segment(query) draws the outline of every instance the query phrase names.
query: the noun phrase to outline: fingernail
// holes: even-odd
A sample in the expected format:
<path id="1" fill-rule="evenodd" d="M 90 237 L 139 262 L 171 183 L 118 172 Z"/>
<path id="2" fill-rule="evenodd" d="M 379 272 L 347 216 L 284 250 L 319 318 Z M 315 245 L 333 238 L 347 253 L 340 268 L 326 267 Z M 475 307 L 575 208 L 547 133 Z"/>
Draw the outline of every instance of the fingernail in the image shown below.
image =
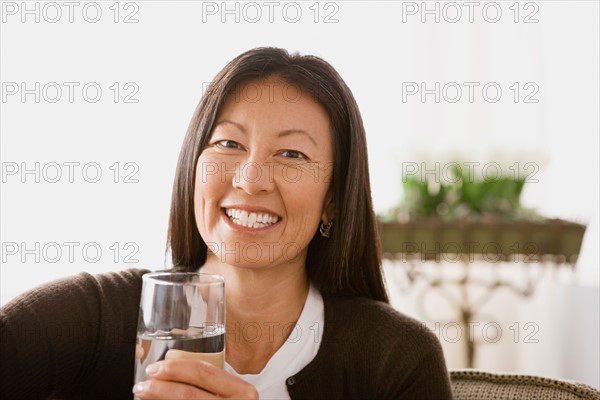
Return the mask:
<path id="1" fill-rule="evenodd" d="M 142 393 L 146 388 L 146 382 L 139 382 L 141 383 L 137 383 L 133 388 L 133 393 L 136 394 Z"/>
<path id="2" fill-rule="evenodd" d="M 150 364 L 147 368 L 146 366 L 145 372 L 149 375 L 154 375 L 159 372 L 160 368 L 160 364 L 156 363 L 152 364 Z"/>

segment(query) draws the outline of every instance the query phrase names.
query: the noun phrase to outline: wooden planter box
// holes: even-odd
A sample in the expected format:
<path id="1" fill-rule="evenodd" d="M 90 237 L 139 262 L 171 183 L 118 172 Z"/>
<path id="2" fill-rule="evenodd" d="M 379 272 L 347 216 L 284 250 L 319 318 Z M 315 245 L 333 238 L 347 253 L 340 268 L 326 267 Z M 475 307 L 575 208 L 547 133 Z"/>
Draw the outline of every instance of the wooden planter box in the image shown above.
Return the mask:
<path id="1" fill-rule="evenodd" d="M 442 254 L 449 254 L 479 256 L 488 261 L 514 261 L 516 255 L 524 255 L 524 261 L 537 262 L 544 256 L 551 255 L 555 261 L 574 263 L 580 250 L 586 226 L 563 220 L 553 219 L 542 222 L 521 221 L 517 222 L 484 222 L 458 221 L 446 222 L 439 220 L 412 221 L 405 223 L 379 223 L 379 227 L 383 250 L 385 255 L 403 254 L 418 257 L 424 260 L 439 260 Z"/>

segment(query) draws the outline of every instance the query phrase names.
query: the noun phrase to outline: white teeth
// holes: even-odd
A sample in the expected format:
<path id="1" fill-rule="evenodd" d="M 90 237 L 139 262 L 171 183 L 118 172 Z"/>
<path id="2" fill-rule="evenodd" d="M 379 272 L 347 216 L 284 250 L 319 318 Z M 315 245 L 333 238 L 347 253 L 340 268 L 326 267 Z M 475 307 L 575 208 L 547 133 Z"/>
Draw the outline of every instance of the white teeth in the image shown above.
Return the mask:
<path id="1" fill-rule="evenodd" d="M 225 212 L 232 222 L 238 225 L 253 228 L 262 228 L 271 225 L 275 223 L 279 220 L 279 217 L 266 213 L 258 213 L 248 212 L 244 210 L 234 209 L 225 209 Z"/>

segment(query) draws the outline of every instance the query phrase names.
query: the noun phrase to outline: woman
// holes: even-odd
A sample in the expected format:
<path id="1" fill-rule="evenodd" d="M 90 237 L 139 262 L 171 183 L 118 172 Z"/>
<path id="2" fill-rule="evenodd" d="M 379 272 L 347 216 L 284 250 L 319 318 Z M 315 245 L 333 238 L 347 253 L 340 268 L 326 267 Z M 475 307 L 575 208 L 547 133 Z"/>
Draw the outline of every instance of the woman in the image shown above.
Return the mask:
<path id="1" fill-rule="evenodd" d="M 227 307 L 226 364 L 225 371 L 195 360 L 167 360 L 148 367 L 152 379 L 134 386 L 133 392 L 142 399 L 177 398 L 436 398 L 451 398 L 450 384 L 439 342 L 424 326 L 390 308 L 382 277 L 376 222 L 371 202 L 365 134 L 358 108 L 349 89 L 331 66 L 318 57 L 291 55 L 277 48 L 256 48 L 237 57 L 219 73 L 196 110 L 182 148 L 175 180 L 170 217 L 169 240 L 175 270 L 211 272 L 225 275 Z M 94 349 L 84 347 L 63 361 L 70 373 L 89 383 L 81 390 L 95 395 L 107 378 L 90 379 L 101 372 L 124 383 L 109 370 L 113 367 L 132 378 L 121 358 L 133 366 L 133 345 L 122 358 L 104 354 L 113 345 L 132 344 L 128 331 L 135 332 L 141 272 L 130 271 L 98 277 L 80 276 L 76 286 L 99 285 L 99 311 L 78 310 L 74 325 L 99 325 L 100 334 L 91 335 Z M 1 318 L 4 324 L 30 324 L 13 309 Z M 68 377 L 58 384 L 43 383 L 57 394 L 69 397 Z M 61 293 L 74 284 L 59 281 L 52 289 Z M 16 375 L 2 365 L 2 379 Z M 8 336 L 16 347 L 21 346 L 13 333 Z M 63 316 L 58 316 L 61 324 L 68 323 Z M 41 313 L 29 311 L 37 320 Z M 113 312 L 117 303 L 122 312 Z"/>

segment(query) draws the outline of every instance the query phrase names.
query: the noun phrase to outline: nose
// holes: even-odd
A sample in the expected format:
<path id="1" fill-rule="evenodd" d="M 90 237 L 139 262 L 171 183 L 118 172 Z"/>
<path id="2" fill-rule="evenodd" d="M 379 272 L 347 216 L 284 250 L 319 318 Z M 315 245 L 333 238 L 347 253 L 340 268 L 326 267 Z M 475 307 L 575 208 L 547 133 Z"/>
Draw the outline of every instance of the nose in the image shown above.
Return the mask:
<path id="1" fill-rule="evenodd" d="M 232 182 L 234 188 L 242 190 L 251 195 L 265 194 L 273 191 L 275 185 L 271 170 L 268 165 L 254 161 L 249 161 L 244 163 L 240 164 L 239 168 L 236 168 L 236 174 Z"/>

